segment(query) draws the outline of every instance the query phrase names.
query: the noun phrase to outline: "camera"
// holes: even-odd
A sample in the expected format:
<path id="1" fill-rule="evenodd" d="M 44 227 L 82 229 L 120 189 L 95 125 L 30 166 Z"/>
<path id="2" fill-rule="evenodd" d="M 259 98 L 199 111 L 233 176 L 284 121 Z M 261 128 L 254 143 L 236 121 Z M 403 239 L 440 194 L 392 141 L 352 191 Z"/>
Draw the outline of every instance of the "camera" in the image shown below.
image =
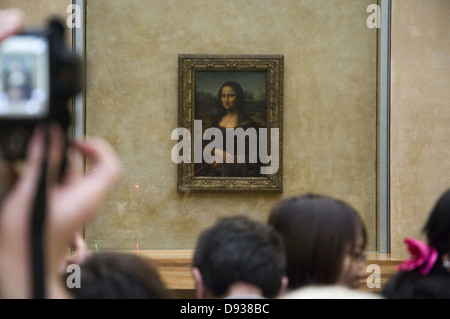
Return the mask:
<path id="1" fill-rule="evenodd" d="M 4 158 L 11 161 L 24 159 L 28 143 L 34 129 L 39 124 L 47 125 L 55 121 L 63 129 L 67 143 L 72 116 L 69 101 L 82 90 L 82 71 L 81 59 L 66 46 L 64 37 L 65 27 L 57 18 L 51 18 L 46 26 L 39 29 L 25 30 L 0 42 L 0 148 Z"/>

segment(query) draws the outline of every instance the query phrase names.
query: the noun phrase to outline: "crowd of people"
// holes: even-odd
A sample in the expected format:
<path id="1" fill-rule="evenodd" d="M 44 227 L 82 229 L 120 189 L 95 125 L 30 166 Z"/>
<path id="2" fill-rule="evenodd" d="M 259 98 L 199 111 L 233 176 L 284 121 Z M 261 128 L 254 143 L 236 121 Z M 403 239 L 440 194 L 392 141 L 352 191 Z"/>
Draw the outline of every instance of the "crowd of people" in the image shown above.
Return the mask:
<path id="1" fill-rule="evenodd" d="M 283 199 L 273 207 L 266 222 L 257 221 L 245 216 L 232 216 L 221 219 L 199 235 L 192 262 L 192 274 L 195 284 L 197 298 L 257 299 L 270 298 L 437 298 L 450 298 L 450 189 L 438 199 L 423 229 L 428 242 L 410 238 L 405 239 L 412 256 L 400 265 L 399 270 L 388 282 L 380 294 L 369 293 L 356 289 L 365 272 L 366 227 L 358 212 L 345 201 L 319 194 L 304 194 Z M 122 177 L 122 167 L 118 156 L 107 142 L 98 138 L 86 137 L 84 141 L 73 143 L 74 150 L 90 162 L 90 171 L 82 175 L 68 167 L 63 180 L 58 179 L 64 151 L 62 130 L 56 126 L 36 128 L 30 141 L 25 163 L 20 171 L 13 171 L 4 160 L 0 164 L 2 173 L 12 176 L 11 189 L 1 198 L 0 215 L 0 298 L 34 298 L 33 286 L 36 282 L 35 266 L 30 255 L 31 244 L 29 236 L 33 206 L 40 178 L 46 181 L 46 217 L 43 234 L 44 289 L 46 298 L 112 299 L 170 299 L 171 295 L 152 261 L 135 255 L 123 253 L 89 253 L 78 230 L 95 215 L 101 204 Z M 21 12 L 16 10 L 0 10 L 0 41 L 19 30 L 21 26 Z M 69 262 L 79 264 L 82 275 L 81 288 L 68 289 L 61 267 Z M 67 247 L 76 243 L 76 254 L 67 258 Z M 45 158 L 49 163 L 43 177 L 42 164 Z"/>

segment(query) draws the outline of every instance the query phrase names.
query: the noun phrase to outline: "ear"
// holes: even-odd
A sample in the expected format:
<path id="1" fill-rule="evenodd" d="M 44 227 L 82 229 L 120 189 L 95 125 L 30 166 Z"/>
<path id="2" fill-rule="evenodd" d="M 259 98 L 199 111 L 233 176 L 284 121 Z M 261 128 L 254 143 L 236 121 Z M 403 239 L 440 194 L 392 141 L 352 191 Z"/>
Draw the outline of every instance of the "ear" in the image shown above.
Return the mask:
<path id="1" fill-rule="evenodd" d="M 281 284 L 279 292 L 277 296 L 276 297 L 277 299 L 282 297 L 286 291 L 288 284 L 288 278 L 285 276 L 283 276 L 281 280 Z"/>
<path id="2" fill-rule="evenodd" d="M 196 298 L 199 299 L 206 299 L 206 288 L 203 283 L 203 279 L 201 273 L 199 269 L 195 267 L 193 267 L 192 270 L 192 274 L 195 282 L 196 294 Z"/>
<path id="3" fill-rule="evenodd" d="M 450 253 L 445 253 L 447 254 L 443 254 L 442 259 L 442 263 L 445 269 L 446 268 L 450 273 Z"/>

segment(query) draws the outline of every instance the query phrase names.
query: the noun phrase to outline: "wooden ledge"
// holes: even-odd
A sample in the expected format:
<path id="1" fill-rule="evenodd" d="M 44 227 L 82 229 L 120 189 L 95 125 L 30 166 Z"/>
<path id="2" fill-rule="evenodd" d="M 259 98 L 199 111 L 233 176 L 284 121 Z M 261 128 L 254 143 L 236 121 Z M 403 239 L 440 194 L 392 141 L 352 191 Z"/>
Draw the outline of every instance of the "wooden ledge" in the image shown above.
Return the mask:
<path id="1" fill-rule="evenodd" d="M 194 281 L 191 272 L 191 264 L 194 250 L 140 250 L 139 252 L 130 250 L 120 251 L 121 252 L 133 253 L 147 258 L 155 264 L 159 271 L 162 279 L 170 290 L 175 290 L 184 291 L 183 295 L 192 297 L 195 289 Z M 359 289 L 374 292 L 380 292 L 391 275 L 395 273 L 397 265 L 401 263 L 402 259 L 396 258 L 390 254 L 386 254 L 374 252 L 367 252 L 366 267 L 371 266 L 366 278 L 363 278 Z M 375 283 L 374 272 L 380 270 L 380 287 L 369 288 L 367 283 Z"/>
<path id="2" fill-rule="evenodd" d="M 164 282 L 169 289 L 194 290 L 195 286 L 191 271 L 191 264 L 194 251 L 192 250 L 145 250 L 139 252 L 139 255 L 150 259 L 157 267 Z"/>
<path id="3" fill-rule="evenodd" d="M 114 250 L 103 250 L 103 252 L 111 252 L 135 254 L 148 259 L 156 266 L 162 279 L 168 288 L 172 290 L 194 290 L 195 286 L 193 278 L 191 274 L 191 263 L 194 251 L 192 250 Z M 89 253 L 96 253 L 92 249 Z"/>
<path id="4" fill-rule="evenodd" d="M 360 280 L 360 290 L 375 292 L 381 292 L 387 282 L 392 275 L 397 272 L 397 266 L 404 261 L 403 260 L 390 254 L 386 254 L 374 252 L 368 252 L 367 255 L 366 265 L 367 277 Z M 376 277 L 379 270 L 379 287 L 373 286 L 376 282 Z"/>

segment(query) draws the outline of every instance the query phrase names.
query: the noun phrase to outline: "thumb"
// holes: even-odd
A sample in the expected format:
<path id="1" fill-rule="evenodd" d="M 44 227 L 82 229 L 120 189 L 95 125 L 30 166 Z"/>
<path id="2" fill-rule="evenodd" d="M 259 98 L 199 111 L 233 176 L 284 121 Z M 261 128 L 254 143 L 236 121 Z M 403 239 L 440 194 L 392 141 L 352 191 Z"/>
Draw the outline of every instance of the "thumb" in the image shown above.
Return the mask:
<path id="1" fill-rule="evenodd" d="M 0 41 L 4 40 L 7 37 L 13 34 L 18 32 L 22 26 L 23 14 L 21 10 L 12 8 L 12 9 L 0 10 Z"/>

